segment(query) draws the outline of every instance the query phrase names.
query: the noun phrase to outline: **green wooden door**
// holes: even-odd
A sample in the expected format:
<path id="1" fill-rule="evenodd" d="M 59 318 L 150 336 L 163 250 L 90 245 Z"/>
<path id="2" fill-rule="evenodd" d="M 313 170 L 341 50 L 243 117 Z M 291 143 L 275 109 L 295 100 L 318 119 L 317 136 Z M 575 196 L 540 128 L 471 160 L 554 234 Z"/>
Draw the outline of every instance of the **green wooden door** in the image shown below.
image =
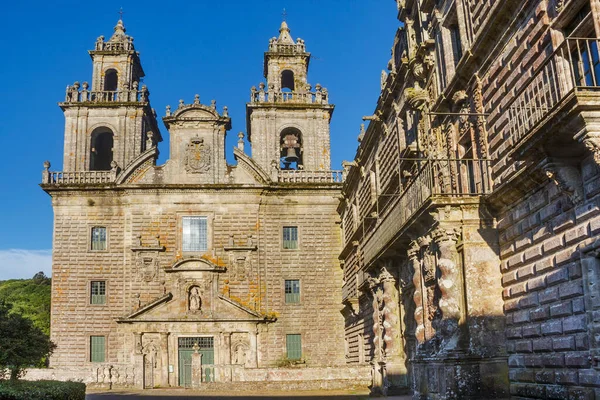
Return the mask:
<path id="1" fill-rule="evenodd" d="M 179 385 L 185 387 L 190 387 L 192 383 L 192 355 L 194 352 L 194 345 L 197 343 L 199 347 L 199 352 L 202 356 L 202 382 L 210 382 L 214 381 L 214 342 L 212 337 L 186 337 L 184 338 L 179 338 Z"/>

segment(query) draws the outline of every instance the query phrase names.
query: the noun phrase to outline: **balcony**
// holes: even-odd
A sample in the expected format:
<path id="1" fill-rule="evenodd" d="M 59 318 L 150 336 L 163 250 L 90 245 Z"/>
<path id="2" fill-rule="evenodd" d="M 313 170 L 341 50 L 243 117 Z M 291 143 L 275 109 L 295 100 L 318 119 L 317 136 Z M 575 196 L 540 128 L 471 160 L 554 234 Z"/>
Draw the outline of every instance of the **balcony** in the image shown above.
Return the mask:
<path id="1" fill-rule="evenodd" d="M 585 107 L 594 106 L 599 111 L 598 103 L 600 92 L 600 64 L 598 46 L 600 39 L 568 38 L 559 46 L 543 64 L 538 67 L 531 78 L 517 94 L 512 102 L 508 104 L 505 111 L 508 115 L 508 129 L 509 137 L 514 147 L 521 147 L 539 131 L 554 117 L 565 111 L 572 111 L 568 107 L 575 103 L 575 107 Z"/>
<path id="2" fill-rule="evenodd" d="M 103 171 L 85 171 L 63 172 L 50 171 L 46 168 L 42 173 L 42 185 L 63 185 L 67 186 L 78 185 L 93 185 L 114 183 L 116 179 L 117 170 Z"/>
<path id="3" fill-rule="evenodd" d="M 254 86 L 251 90 L 250 103 L 276 103 L 299 104 L 307 104 L 328 105 L 328 94 L 327 89 L 317 85 L 315 92 L 305 91 L 307 92 L 286 92 L 270 90 L 265 91 L 264 84 L 260 84 L 258 91 Z"/>
<path id="4" fill-rule="evenodd" d="M 312 184 L 316 183 L 320 184 L 343 183 L 344 179 L 343 171 L 316 171 L 294 170 L 278 170 L 278 183 L 307 183 Z"/>
<path id="5" fill-rule="evenodd" d="M 88 86 L 87 82 L 83 82 L 83 88 L 79 91 L 79 83 L 77 82 L 73 85 L 67 87 L 65 99 L 64 103 L 60 103 L 63 105 L 74 103 L 84 103 L 101 104 L 114 103 L 143 103 L 148 102 L 149 93 L 146 87 L 142 85 L 142 90 L 138 90 L 136 86 L 131 90 L 107 91 L 93 91 L 87 90 Z"/>
<path id="6" fill-rule="evenodd" d="M 453 160 L 422 160 L 418 161 L 421 165 L 412 180 L 397 194 L 393 194 L 393 199 L 383 212 L 378 217 L 377 223 L 371 231 L 366 233 L 363 239 L 362 251 L 364 259 L 363 265 L 367 265 L 373 260 L 403 232 L 411 219 L 419 214 L 427 204 L 448 204 L 457 200 L 472 199 L 491 193 L 490 169 L 489 160 L 480 160 L 457 159 Z"/>

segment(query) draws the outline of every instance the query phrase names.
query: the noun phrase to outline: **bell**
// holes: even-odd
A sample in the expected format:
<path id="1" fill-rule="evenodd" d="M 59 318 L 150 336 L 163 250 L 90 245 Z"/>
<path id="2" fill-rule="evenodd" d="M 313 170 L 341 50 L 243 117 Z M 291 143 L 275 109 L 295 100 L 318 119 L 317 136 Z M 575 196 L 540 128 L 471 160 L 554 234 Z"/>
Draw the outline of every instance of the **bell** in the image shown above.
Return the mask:
<path id="1" fill-rule="evenodd" d="M 296 153 L 296 149 L 291 147 L 287 148 L 287 154 L 285 158 L 284 157 L 285 162 L 290 162 L 288 163 L 297 162 L 299 159 Z"/>

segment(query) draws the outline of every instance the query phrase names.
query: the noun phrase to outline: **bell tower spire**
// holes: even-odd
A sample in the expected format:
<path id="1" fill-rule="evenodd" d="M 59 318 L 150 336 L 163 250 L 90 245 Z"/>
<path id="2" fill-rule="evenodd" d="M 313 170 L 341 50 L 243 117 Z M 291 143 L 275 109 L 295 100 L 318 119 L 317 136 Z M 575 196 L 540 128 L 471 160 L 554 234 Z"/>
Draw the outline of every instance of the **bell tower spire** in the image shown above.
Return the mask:
<path id="1" fill-rule="evenodd" d="M 287 23 L 284 18 L 279 29 L 279 36 L 270 39 L 268 51 L 264 53 L 264 76 L 267 82 L 251 89 L 251 99 L 247 106 L 247 124 L 248 138 L 252 146 L 252 157 L 266 172 L 274 166 L 281 169 L 292 169 L 317 171 L 330 170 L 330 148 L 329 125 L 334 106 L 329 104 L 327 90 L 317 83 L 313 92 L 308 80 L 308 71 L 311 54 L 306 51 L 305 42 L 299 38 L 294 41 Z"/>
<path id="2" fill-rule="evenodd" d="M 121 169 L 162 140 L 154 111 L 150 106 L 148 89 L 139 82 L 144 76 L 138 52 L 135 50 L 132 37 L 127 34 L 121 16 L 114 28 L 112 36 L 106 41 L 104 36 L 98 37 L 93 50 L 89 51 L 92 62 L 92 75 L 91 86 L 86 82 L 77 82 L 67 87 L 65 102 L 58 103 L 65 113 L 65 136 L 64 171 L 84 171 Z"/>

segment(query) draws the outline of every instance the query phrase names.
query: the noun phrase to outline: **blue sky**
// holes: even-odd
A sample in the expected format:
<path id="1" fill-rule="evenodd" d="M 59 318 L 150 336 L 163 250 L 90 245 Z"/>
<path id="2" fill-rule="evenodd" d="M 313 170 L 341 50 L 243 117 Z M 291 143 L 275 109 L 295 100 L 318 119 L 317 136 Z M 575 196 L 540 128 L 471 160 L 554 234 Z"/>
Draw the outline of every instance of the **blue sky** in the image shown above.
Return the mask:
<path id="1" fill-rule="evenodd" d="M 312 55 L 309 84 L 319 83 L 328 89 L 331 101 L 336 107 L 331 124 L 333 169 L 341 169 L 342 160 L 354 158 L 362 115 L 373 113 L 379 92 L 381 70 L 386 68 L 397 25 L 395 1 L 389 0 L 198 0 L 193 2 L 123 1 L 9 2 L 3 5 L 3 22 L 0 26 L 0 42 L 3 52 L 0 68 L 0 109 L 2 114 L 0 158 L 3 162 L 4 182 L 0 204 L 0 279 L 29 277 L 41 269 L 50 274 L 50 250 L 52 246 L 52 210 L 50 197 L 39 188 L 43 160 L 51 160 L 53 170 L 62 170 L 64 118 L 56 102 L 63 100 L 67 84 L 91 80 L 91 60 L 88 54 L 98 36 L 110 37 L 121 6 L 124 11 L 123 19 L 129 35 L 133 36 L 146 74 L 144 81 L 151 93 L 151 104 L 162 118 L 167 104 L 176 106 L 180 98 L 191 104 L 195 93 L 199 93 L 203 104 L 215 98 L 219 107 L 228 106 L 233 125 L 227 139 L 228 160 L 232 163 L 231 150 L 237 139 L 237 132 L 245 130 L 245 104 L 249 98 L 250 88 L 263 81 L 263 55 L 270 37 L 277 36 L 284 7 L 293 38 L 302 37 Z M 168 131 L 160 122 L 164 140 L 159 146 L 162 164 L 168 154 Z"/>

